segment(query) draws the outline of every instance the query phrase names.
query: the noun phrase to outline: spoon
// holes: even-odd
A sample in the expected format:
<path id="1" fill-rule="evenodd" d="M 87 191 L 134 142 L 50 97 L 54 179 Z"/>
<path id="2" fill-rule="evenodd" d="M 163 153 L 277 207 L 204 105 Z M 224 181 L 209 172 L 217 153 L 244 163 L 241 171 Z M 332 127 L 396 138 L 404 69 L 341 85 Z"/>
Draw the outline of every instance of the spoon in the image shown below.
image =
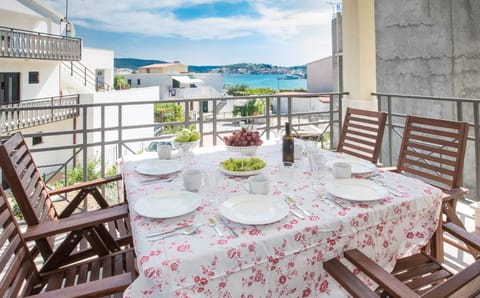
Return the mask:
<path id="1" fill-rule="evenodd" d="M 209 222 L 208 225 L 214 229 L 218 235 L 220 237 L 224 237 L 223 233 L 218 229 L 216 220 L 212 218 L 209 218 Z"/>
<path id="2" fill-rule="evenodd" d="M 287 195 L 286 200 L 287 204 L 291 206 L 293 206 L 297 208 L 301 211 L 307 216 L 312 216 L 312 214 L 297 204 L 295 200 L 288 196 Z"/>
<path id="3" fill-rule="evenodd" d="M 178 235 L 190 235 L 195 233 L 200 227 L 201 226 L 190 226 L 186 228 L 185 229 L 170 233 L 161 237 L 153 239 L 150 240 L 152 241 L 159 240 L 163 240 L 163 239 Z"/>

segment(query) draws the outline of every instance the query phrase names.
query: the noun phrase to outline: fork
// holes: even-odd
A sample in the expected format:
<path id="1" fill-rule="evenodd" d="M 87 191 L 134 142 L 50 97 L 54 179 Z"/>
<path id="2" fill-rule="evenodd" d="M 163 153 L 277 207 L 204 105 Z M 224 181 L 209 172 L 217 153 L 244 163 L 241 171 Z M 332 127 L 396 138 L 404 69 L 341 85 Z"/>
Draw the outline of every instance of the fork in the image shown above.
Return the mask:
<path id="1" fill-rule="evenodd" d="M 215 219 L 213 218 L 209 218 L 209 222 L 208 225 L 214 229 L 218 235 L 220 237 L 224 237 L 223 233 L 220 230 L 217 225 L 217 223 Z"/>
<path id="2" fill-rule="evenodd" d="M 295 200 L 289 196 L 287 196 L 286 199 L 287 204 L 295 207 L 301 211 L 307 216 L 312 216 L 312 214 L 303 208 L 304 207 L 299 206 Z"/>

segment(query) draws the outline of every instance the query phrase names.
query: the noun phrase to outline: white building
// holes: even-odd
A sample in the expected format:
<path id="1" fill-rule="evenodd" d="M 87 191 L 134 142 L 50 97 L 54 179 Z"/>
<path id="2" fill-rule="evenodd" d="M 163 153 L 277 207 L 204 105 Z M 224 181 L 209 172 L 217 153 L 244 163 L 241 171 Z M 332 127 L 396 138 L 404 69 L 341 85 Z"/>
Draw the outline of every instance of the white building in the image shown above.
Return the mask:
<path id="1" fill-rule="evenodd" d="M 326 92 L 333 92 L 333 82 L 332 57 L 330 56 L 324 58 L 313 61 L 306 64 L 307 68 L 307 91 L 315 93 Z"/>
<path id="2" fill-rule="evenodd" d="M 20 106 L 33 105 L 37 106 L 113 102 L 158 100 L 159 88 L 144 88 L 136 90 L 117 92 L 112 90 L 114 75 L 114 54 L 112 50 L 84 48 L 81 39 L 75 37 L 75 27 L 61 14 L 53 10 L 38 0 L 2 0 L 0 7 L 0 110 Z M 33 134 L 46 131 L 50 132 L 71 131 L 83 124 L 82 115 L 71 114 L 63 119 L 53 119 L 54 117 L 42 115 L 28 115 L 29 119 L 24 119 L 0 116 L 1 125 L 0 134 L 4 136 L 20 130 L 25 134 Z M 38 165 L 49 165 L 67 162 L 72 156 L 72 149 L 67 150 L 59 150 L 53 153 L 35 153 L 35 159 Z M 40 142 L 29 142 L 30 149 L 38 149 L 72 143 L 72 139 L 79 139 L 71 134 L 44 137 Z M 137 125 L 153 123 L 153 104 L 148 111 L 142 110 L 141 118 L 136 114 L 137 108 L 122 113 L 122 122 Z M 91 112 L 86 121 L 87 128 L 98 128 L 99 113 Z M 142 129 L 135 132 L 138 137 L 153 137 L 153 130 Z M 118 112 L 106 114 L 112 119 L 103 119 L 108 124 L 118 120 Z M 101 137 L 97 134 L 92 134 L 86 142 L 98 142 Z M 92 158 L 98 153 L 92 148 L 88 153 L 88 159 Z M 43 117 L 44 121 L 29 121 L 34 117 Z M 13 121 L 23 123 L 17 126 L 10 125 Z M 113 163 L 116 154 L 109 154 Z M 142 149 L 133 147 L 132 150 Z"/>

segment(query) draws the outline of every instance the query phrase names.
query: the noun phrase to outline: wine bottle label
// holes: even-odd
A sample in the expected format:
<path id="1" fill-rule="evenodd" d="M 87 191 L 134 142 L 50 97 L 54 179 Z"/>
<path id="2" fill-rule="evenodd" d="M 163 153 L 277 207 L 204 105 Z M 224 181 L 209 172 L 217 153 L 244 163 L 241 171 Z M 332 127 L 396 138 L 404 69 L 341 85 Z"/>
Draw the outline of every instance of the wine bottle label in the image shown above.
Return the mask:
<path id="1" fill-rule="evenodd" d="M 288 162 L 293 163 L 294 161 L 294 143 L 292 140 L 288 140 L 284 142 L 283 143 L 283 149 L 282 147 L 283 155 L 283 162 Z"/>

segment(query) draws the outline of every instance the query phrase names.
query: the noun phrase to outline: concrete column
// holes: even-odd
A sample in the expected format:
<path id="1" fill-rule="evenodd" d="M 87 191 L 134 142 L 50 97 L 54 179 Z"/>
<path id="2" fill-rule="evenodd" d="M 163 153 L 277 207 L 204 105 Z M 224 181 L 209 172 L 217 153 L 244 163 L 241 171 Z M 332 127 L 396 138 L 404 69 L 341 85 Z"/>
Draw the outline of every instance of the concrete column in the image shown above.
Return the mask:
<path id="1" fill-rule="evenodd" d="M 342 37 L 343 41 L 343 75 L 344 91 L 351 93 L 346 98 L 346 105 L 376 110 L 376 102 L 370 94 L 376 91 L 376 59 L 375 36 L 374 0 L 343 0 L 342 5 L 343 19 L 342 17 L 343 27 Z"/>

